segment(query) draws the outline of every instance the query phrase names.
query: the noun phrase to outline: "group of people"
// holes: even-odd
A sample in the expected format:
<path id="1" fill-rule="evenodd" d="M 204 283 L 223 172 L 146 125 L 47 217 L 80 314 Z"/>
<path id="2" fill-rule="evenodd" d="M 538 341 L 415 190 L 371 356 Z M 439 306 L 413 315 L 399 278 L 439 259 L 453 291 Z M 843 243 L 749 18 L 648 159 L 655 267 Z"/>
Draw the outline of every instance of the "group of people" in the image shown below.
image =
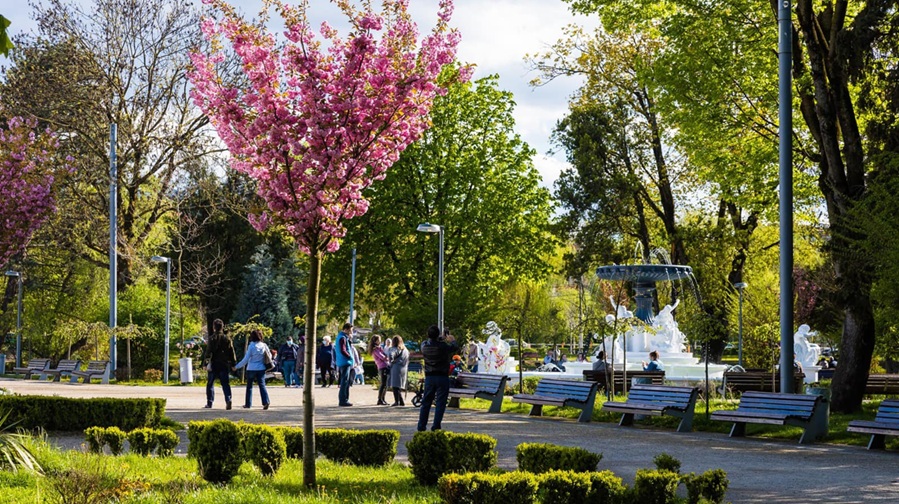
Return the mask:
<path id="1" fill-rule="evenodd" d="M 213 331 L 209 338 L 208 343 L 201 360 L 207 370 L 206 403 L 205 408 L 212 408 L 214 400 L 214 382 L 219 379 L 228 411 L 232 408 L 232 395 L 230 385 L 230 373 L 239 369 L 246 367 L 246 378 L 247 382 L 245 402 L 242 408 L 250 408 L 252 404 L 252 385 L 258 382 L 263 408 L 269 409 L 270 402 L 265 383 L 265 373 L 275 364 L 269 348 L 263 341 L 261 331 L 253 329 L 250 333 L 248 346 L 243 359 L 238 362 L 232 340 L 223 331 L 224 325 L 222 320 L 216 318 L 213 322 Z"/>

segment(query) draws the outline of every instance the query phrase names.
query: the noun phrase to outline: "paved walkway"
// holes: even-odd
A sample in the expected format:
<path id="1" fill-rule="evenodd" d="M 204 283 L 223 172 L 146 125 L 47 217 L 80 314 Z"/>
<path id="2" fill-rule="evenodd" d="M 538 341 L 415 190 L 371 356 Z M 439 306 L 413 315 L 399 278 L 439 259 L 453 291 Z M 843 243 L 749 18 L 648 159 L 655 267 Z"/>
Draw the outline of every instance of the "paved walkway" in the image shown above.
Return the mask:
<path id="1" fill-rule="evenodd" d="M 653 467 L 652 458 L 665 451 L 682 461 L 682 472 L 703 472 L 708 469 L 721 468 L 727 471 L 730 482 L 727 500 L 736 503 L 808 503 L 829 502 L 852 503 L 899 501 L 899 451 L 878 452 L 856 447 L 817 444 L 801 446 L 795 441 L 767 440 L 756 438 L 732 439 L 723 434 L 702 432 L 684 433 L 640 427 L 622 428 L 610 423 L 581 424 L 569 419 L 549 418 L 529 418 L 526 414 L 495 414 L 465 409 L 448 411 L 442 426 L 449 431 L 487 433 L 497 439 L 498 463 L 502 468 L 516 468 L 515 447 L 521 442 L 550 442 L 561 445 L 580 446 L 603 455 L 599 469 L 610 469 L 630 483 L 637 469 Z M 217 400 L 213 409 L 203 409 L 205 395 L 203 387 L 178 385 L 149 387 L 27 382 L 22 380 L 0 379 L 0 387 L 21 394 L 57 395 L 71 397 L 162 397 L 167 399 L 167 416 L 184 423 L 191 420 L 223 418 L 276 425 L 302 425 L 302 390 L 276 385 L 269 387 L 272 405 L 268 411 L 262 411 L 256 388 L 253 409 L 243 411 L 244 386 L 234 387 L 234 410 L 225 411 L 220 388 L 216 387 Z M 351 389 L 352 408 L 337 408 L 337 387 L 315 387 L 316 427 L 391 428 L 401 431 L 398 459 L 406 461 L 405 444 L 414 434 L 418 410 L 409 406 L 402 408 L 376 406 L 376 393 L 371 386 L 356 386 Z M 54 436 L 54 441 L 65 447 L 78 447 L 83 438 L 79 436 Z M 178 452 L 185 452 L 186 444 L 184 440 Z"/>

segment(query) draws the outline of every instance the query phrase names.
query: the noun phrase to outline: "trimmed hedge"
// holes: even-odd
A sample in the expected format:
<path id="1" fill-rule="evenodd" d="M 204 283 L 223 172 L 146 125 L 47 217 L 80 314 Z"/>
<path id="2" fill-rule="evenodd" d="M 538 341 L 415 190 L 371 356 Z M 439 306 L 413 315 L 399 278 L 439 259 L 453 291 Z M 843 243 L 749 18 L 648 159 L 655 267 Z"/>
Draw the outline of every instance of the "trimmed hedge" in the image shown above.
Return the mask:
<path id="1" fill-rule="evenodd" d="M 9 422 L 16 423 L 17 427 L 29 430 L 42 429 L 49 431 L 77 431 L 96 426 L 103 427 L 116 427 L 128 431 L 143 427 L 158 427 L 164 415 L 166 400 L 159 398 L 71 398 L 52 396 L 22 395 L 0 395 L 0 411 L 10 411 Z"/>
<path id="2" fill-rule="evenodd" d="M 366 466 L 383 466 L 393 461 L 396 456 L 400 432 L 393 430 L 358 430 L 336 429 L 317 429 L 315 443 L 317 451 L 330 460 L 337 462 L 347 462 L 355 465 Z"/>
<path id="3" fill-rule="evenodd" d="M 286 448 L 283 436 L 280 430 L 264 425 L 241 423 L 237 425 L 241 433 L 241 445 L 244 460 L 248 460 L 258 467 L 264 476 L 270 476 L 277 472 L 286 457 Z"/>
<path id="4" fill-rule="evenodd" d="M 588 495 L 587 501 L 596 504 L 612 504 L 622 502 L 625 495 L 628 490 L 622 479 L 616 475 L 611 471 L 607 471 L 592 472 L 588 475 L 590 479 L 590 491 Z"/>
<path id="5" fill-rule="evenodd" d="M 543 443 L 521 443 L 516 448 L 516 456 L 519 470 L 535 473 L 544 473 L 554 470 L 584 472 L 594 472 L 603 455 L 593 453 L 578 447 L 566 447 Z"/>
<path id="6" fill-rule="evenodd" d="M 422 485 L 435 485 L 441 476 L 448 473 L 485 472 L 496 464 L 496 439 L 486 435 L 470 433 L 465 434 L 455 433 L 440 430 L 419 432 L 406 445 L 413 474 Z"/>
<path id="7" fill-rule="evenodd" d="M 144 456 L 149 456 L 153 451 L 156 446 L 156 440 L 153 429 L 145 428 L 136 429 L 128 433 L 127 435 L 130 446 L 131 452 Z"/>
<path id="8" fill-rule="evenodd" d="M 656 456 L 653 460 L 658 470 L 665 470 L 677 473 L 680 473 L 681 461 L 669 454 L 663 452 Z"/>
<path id="9" fill-rule="evenodd" d="M 677 473 L 666 470 L 658 470 L 640 469 L 636 473 L 633 489 L 633 502 L 638 502 L 642 504 L 672 504 L 677 502 L 676 492 L 679 482 L 680 477 Z"/>
<path id="10" fill-rule="evenodd" d="M 537 502 L 538 480 L 535 475 L 524 472 L 510 472 L 496 475 L 484 473 L 447 474 L 440 477 L 437 483 L 439 493 L 445 503 L 452 504 L 532 504 Z"/>
<path id="11" fill-rule="evenodd" d="M 228 420 L 221 419 L 208 422 L 192 422 L 188 423 L 189 454 L 196 458 L 200 475 L 205 480 L 215 483 L 229 483 L 237 473 L 243 461 L 243 455 L 241 447 L 241 435 L 237 424 Z"/>
<path id="12" fill-rule="evenodd" d="M 687 488 L 689 504 L 696 504 L 704 501 L 718 504 L 724 502 L 729 482 L 725 471 L 721 469 L 712 469 L 698 476 L 693 473 L 686 475 L 681 478 Z"/>
<path id="13" fill-rule="evenodd" d="M 112 455 L 119 455 L 124 449 L 124 440 L 128 440 L 132 452 L 144 456 L 150 456 L 155 449 L 158 456 L 162 457 L 174 455 L 174 451 L 180 441 L 176 433 L 166 429 L 155 429 L 145 428 L 135 429 L 127 433 L 116 427 L 91 427 L 84 430 L 90 453 L 102 453 L 104 446 L 108 446 Z"/>
<path id="14" fill-rule="evenodd" d="M 587 504 L 590 491 L 591 480 L 587 473 L 582 472 L 564 471 L 553 470 L 541 475 L 539 483 L 540 502 L 549 503 Z"/>

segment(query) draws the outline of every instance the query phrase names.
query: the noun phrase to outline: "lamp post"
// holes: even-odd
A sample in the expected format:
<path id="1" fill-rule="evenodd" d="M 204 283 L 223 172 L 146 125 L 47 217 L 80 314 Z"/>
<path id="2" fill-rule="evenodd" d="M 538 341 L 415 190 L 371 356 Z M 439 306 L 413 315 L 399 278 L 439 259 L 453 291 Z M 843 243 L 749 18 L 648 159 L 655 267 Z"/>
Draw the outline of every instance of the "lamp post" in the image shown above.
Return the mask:
<path id="1" fill-rule="evenodd" d="M 438 273 L 439 277 L 438 300 L 438 326 L 442 337 L 444 329 L 444 305 L 443 301 L 444 291 L 444 227 L 436 224 L 424 223 L 418 225 L 417 232 L 434 233 L 439 233 L 439 250 Z"/>
<path id="2" fill-rule="evenodd" d="M 23 306 L 22 302 L 23 280 L 21 273 L 13 270 L 9 270 L 5 272 L 5 276 L 17 278 L 17 301 L 16 344 L 15 367 L 22 367 L 22 314 Z"/>
<path id="3" fill-rule="evenodd" d="M 738 326 L 738 365 L 742 367 L 742 353 L 743 331 L 743 293 L 748 284 L 744 282 L 739 282 L 733 286 L 738 290 L 739 296 Z"/>
<path id="4" fill-rule="evenodd" d="M 154 256 L 150 258 L 152 262 L 162 263 L 166 263 L 166 304 L 165 327 L 164 353 L 163 374 L 163 380 L 164 384 L 168 384 L 169 372 L 169 358 L 170 336 L 170 301 L 171 267 L 171 261 L 169 257 Z"/>

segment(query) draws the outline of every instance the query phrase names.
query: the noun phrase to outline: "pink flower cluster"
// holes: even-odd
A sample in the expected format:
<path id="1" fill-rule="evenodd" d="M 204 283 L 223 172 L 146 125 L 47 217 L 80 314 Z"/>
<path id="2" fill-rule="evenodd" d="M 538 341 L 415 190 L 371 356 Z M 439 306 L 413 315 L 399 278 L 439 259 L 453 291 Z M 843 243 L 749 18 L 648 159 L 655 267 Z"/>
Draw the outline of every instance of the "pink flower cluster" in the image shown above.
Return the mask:
<path id="1" fill-rule="evenodd" d="M 436 83 L 442 67 L 453 62 L 460 35 L 448 27 L 453 7 L 451 0 L 441 0 L 436 27 L 418 46 L 418 30 L 407 10 L 408 0 L 383 0 L 383 12 L 355 11 L 348 0 L 337 0 L 337 4 L 348 16 L 353 30 L 344 38 L 325 22 L 320 28 L 321 40 L 317 40 L 306 17 L 307 0 L 295 7 L 271 0 L 285 23 L 285 43 L 278 44 L 274 36 L 241 18 L 224 0 L 203 0 L 217 11 L 217 19 L 205 18 L 201 28 L 214 49 L 207 53 L 192 53 L 193 69 L 189 74 L 195 102 L 205 112 L 232 154 L 232 167 L 253 177 L 268 209 L 250 220 L 259 229 L 272 224 L 284 225 L 304 252 L 336 251 L 346 231 L 341 221 L 365 214 L 369 206 L 362 191 L 381 178 L 408 145 L 418 139 L 430 125 L 428 117 L 434 97 L 446 90 Z M 222 39 L 227 39 L 244 72 L 239 84 L 229 82 Z"/>
<path id="2" fill-rule="evenodd" d="M 54 185 L 58 180 L 56 169 L 61 168 L 62 172 L 70 172 L 72 168 L 70 158 L 61 163 L 57 161 L 58 140 L 54 134 L 48 130 L 41 133 L 36 131 L 37 120 L 12 117 L 7 121 L 6 128 L 0 128 L 0 268 L 5 268 L 10 258 L 24 250 L 35 232 L 47 219 L 55 209 Z"/>

